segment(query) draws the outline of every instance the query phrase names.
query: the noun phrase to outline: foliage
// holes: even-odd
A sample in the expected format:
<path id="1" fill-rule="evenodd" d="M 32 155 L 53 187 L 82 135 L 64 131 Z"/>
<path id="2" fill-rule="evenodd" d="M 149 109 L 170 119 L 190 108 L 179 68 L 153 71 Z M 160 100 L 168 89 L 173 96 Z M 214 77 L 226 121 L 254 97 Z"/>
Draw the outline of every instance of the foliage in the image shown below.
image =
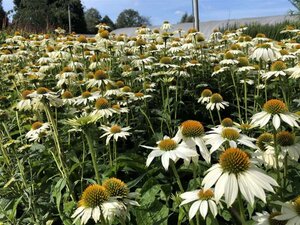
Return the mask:
<path id="1" fill-rule="evenodd" d="M 101 22 L 108 25 L 112 31 L 113 30 L 117 27 L 116 26 L 113 21 L 112 21 L 108 15 L 106 15 L 102 18 Z"/>
<path id="2" fill-rule="evenodd" d="M 87 29 L 88 33 L 96 33 L 98 29 L 95 27 L 100 23 L 101 19 L 101 16 L 98 10 L 94 8 L 91 8 L 86 11 L 85 12 L 85 20 L 87 25 Z"/>
<path id="3" fill-rule="evenodd" d="M 122 11 L 117 18 L 116 22 L 116 26 L 117 28 L 130 27 L 138 27 L 144 25 L 150 25 L 150 23 L 149 19 L 145 17 L 140 15 L 139 12 L 132 9 L 126 9 Z"/>
<path id="4" fill-rule="evenodd" d="M 83 33 L 86 32 L 86 25 L 84 17 L 83 7 L 80 0 L 67 0 L 69 1 L 61 0 L 23 0 L 25 1 L 14 0 L 16 13 L 15 13 L 13 22 L 16 27 L 22 28 L 22 30 L 34 31 L 35 32 L 47 31 L 51 28 L 55 28 L 59 26 L 67 30 L 68 26 L 68 5 L 70 5 L 72 26 L 72 30 L 79 33 Z"/>
<path id="5" fill-rule="evenodd" d="M 180 22 L 178 23 L 187 23 L 194 22 L 194 18 L 192 14 L 190 15 L 187 14 L 189 13 L 184 13 L 181 18 Z"/>

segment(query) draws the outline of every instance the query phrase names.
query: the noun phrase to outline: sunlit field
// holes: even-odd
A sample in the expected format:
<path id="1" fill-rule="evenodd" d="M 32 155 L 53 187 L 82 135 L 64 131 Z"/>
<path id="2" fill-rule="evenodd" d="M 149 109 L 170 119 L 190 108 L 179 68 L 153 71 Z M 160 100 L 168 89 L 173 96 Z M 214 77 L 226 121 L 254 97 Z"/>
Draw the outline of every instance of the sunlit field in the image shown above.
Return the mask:
<path id="1" fill-rule="evenodd" d="M 2 35 L 0 57 L 1 86 L 0 105 L 0 163 L 0 224 L 7 225 L 54 225 L 89 224 L 178 225 L 182 224 L 199 225 L 279 225 L 300 225 L 300 142 L 299 138 L 300 110 L 300 43 L 300 31 L 290 26 L 281 32 L 285 38 L 280 41 L 273 41 L 260 32 L 256 37 L 245 36 L 246 27 L 223 33 L 216 30 L 206 39 L 194 29 L 171 32 L 171 25 L 165 21 L 160 29 L 138 28 L 134 37 L 113 34 L 105 24 L 98 24 L 99 31 L 95 36 L 67 35 L 60 27 L 52 34 L 26 34 Z"/>

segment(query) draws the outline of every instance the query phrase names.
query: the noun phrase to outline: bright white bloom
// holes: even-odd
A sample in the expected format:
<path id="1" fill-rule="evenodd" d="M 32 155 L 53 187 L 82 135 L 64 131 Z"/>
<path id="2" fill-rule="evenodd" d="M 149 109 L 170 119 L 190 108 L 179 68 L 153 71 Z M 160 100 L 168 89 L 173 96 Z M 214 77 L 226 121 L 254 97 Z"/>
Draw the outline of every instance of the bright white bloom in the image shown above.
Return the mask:
<path id="1" fill-rule="evenodd" d="M 210 98 L 210 102 L 206 105 L 206 109 L 211 110 L 217 109 L 219 112 L 221 109 L 225 109 L 225 105 L 227 107 L 229 106 L 229 102 L 225 101 L 223 101 L 223 97 L 219 94 L 218 93 L 214 93 Z"/>
<path id="2" fill-rule="evenodd" d="M 119 138 L 122 138 L 127 139 L 127 136 L 130 136 L 130 133 L 128 131 L 132 128 L 128 127 L 121 127 L 117 125 L 113 125 L 109 127 L 109 126 L 102 125 L 100 128 L 101 129 L 105 131 L 105 132 L 100 138 L 107 136 L 106 137 L 106 145 L 108 145 L 111 138 L 112 138 L 116 141 L 118 141 Z"/>
<path id="3" fill-rule="evenodd" d="M 299 64 L 294 67 L 286 69 L 286 72 L 290 74 L 291 74 L 290 77 L 291 78 L 296 79 L 300 78 L 300 66 Z"/>
<path id="4" fill-rule="evenodd" d="M 52 92 L 48 89 L 44 87 L 40 87 L 33 92 L 27 95 L 27 97 L 29 97 L 34 100 L 32 101 L 44 103 L 49 102 L 50 105 L 55 106 L 61 106 L 63 103 L 63 101 L 59 98 L 55 92 Z"/>
<path id="5" fill-rule="evenodd" d="M 251 142 L 255 141 L 255 139 L 247 136 L 240 133 L 242 131 L 234 127 L 225 127 L 221 129 L 216 128 L 211 131 L 207 132 L 208 133 L 205 137 L 204 135 L 205 144 L 207 145 L 211 145 L 210 153 L 212 153 L 221 147 L 223 143 L 227 143 L 228 141 L 229 146 L 232 147 L 236 148 L 238 144 L 244 145 L 251 148 L 255 149 L 257 148 L 254 143 Z"/>
<path id="6" fill-rule="evenodd" d="M 187 120 L 181 124 L 175 137 L 174 138 L 178 143 L 182 140 L 188 146 L 196 151 L 197 151 L 196 146 L 198 146 L 200 151 L 200 153 L 207 163 L 210 163 L 211 157 L 209 152 L 203 140 L 204 132 L 204 128 L 202 124 L 198 121 L 192 120 Z M 198 160 L 198 156 L 193 158 L 192 158 L 196 163 Z"/>
<path id="7" fill-rule="evenodd" d="M 193 203 L 190 208 L 189 213 L 189 219 L 191 220 L 197 213 L 199 211 L 204 220 L 205 219 L 208 213 L 208 209 L 209 209 L 215 218 L 218 212 L 216 203 L 214 199 L 214 195 L 213 190 L 209 189 L 205 191 L 202 189 L 198 189 L 200 190 L 197 190 L 186 192 L 180 195 L 180 198 L 184 199 L 180 205 L 181 206 L 185 204 L 193 202 Z"/>
<path id="8" fill-rule="evenodd" d="M 167 170 L 168 170 L 170 160 L 174 161 L 175 162 L 180 158 L 188 161 L 190 158 L 198 156 L 197 152 L 192 149 L 191 149 L 184 143 L 180 143 L 180 144 L 174 139 L 169 138 L 168 136 L 165 136 L 163 140 L 157 142 L 157 147 L 153 147 L 142 145 L 140 146 L 142 147 L 153 150 L 148 156 L 146 163 L 147 168 L 151 163 L 155 157 L 161 157 L 162 164 L 166 171 Z"/>
<path id="9" fill-rule="evenodd" d="M 279 212 L 272 212 L 270 215 L 268 212 L 264 211 L 261 213 L 256 212 L 256 216 L 253 216 L 253 219 L 256 223 L 253 225 L 271 225 L 276 224 L 280 225 L 281 224 L 285 224 L 286 221 L 280 221 L 274 218 L 275 217 L 282 214 Z"/>
<path id="10" fill-rule="evenodd" d="M 261 44 L 255 49 L 251 56 L 251 58 L 257 60 L 255 61 L 259 61 L 261 60 L 265 62 L 274 61 L 280 58 L 281 56 L 280 52 L 276 49 L 270 46 L 272 45 L 269 44 Z"/>
<path id="11" fill-rule="evenodd" d="M 288 124 L 292 127 L 299 127 L 298 123 L 299 117 L 297 114 L 291 113 L 288 110 L 286 106 L 282 101 L 275 99 L 271 99 L 265 103 L 263 107 L 263 111 L 255 114 L 256 115 L 253 115 L 251 119 L 252 119 L 251 124 L 263 127 L 268 123 L 271 118 L 272 118 L 272 123 L 276 130 L 280 127 L 281 124 L 281 120 Z"/>
<path id="12" fill-rule="evenodd" d="M 36 122 L 34 123 L 33 123 L 30 131 L 26 133 L 25 137 L 31 141 L 38 141 L 43 137 L 47 136 L 47 135 L 50 131 L 50 127 L 49 123 Z"/>
<path id="13" fill-rule="evenodd" d="M 237 148 L 229 148 L 221 154 L 220 158 L 219 163 L 212 166 L 208 171 L 202 182 L 204 186 L 204 191 L 210 188 L 215 184 L 215 198 L 218 203 L 224 194 L 228 208 L 233 204 L 237 197 L 239 191 L 245 199 L 253 206 L 254 204 L 254 197 L 256 196 L 264 202 L 266 202 L 266 195 L 264 189 L 274 193 L 272 186 L 278 186 L 277 182 L 271 177 L 267 175 L 260 169 L 255 166 L 250 160 L 248 154 L 241 150 Z"/>
<path id="14" fill-rule="evenodd" d="M 109 194 L 105 187 L 97 184 L 94 184 L 87 187 L 84 191 L 78 204 L 78 208 L 77 208 L 72 216 L 75 219 L 73 223 L 76 223 L 81 217 L 81 224 L 85 224 L 90 220 L 88 219 L 93 219 L 95 223 L 101 222 L 101 213 L 106 221 L 112 221 L 115 216 L 119 216 L 125 210 L 126 206 L 118 201 L 109 199 Z"/>
<path id="15" fill-rule="evenodd" d="M 274 217 L 275 219 L 280 220 L 287 220 L 287 221 L 286 225 L 300 225 L 300 196 L 298 196 L 293 202 L 283 203 L 278 203 L 278 204 L 282 205 L 281 214 L 281 215 Z"/>
<path id="16" fill-rule="evenodd" d="M 290 158 L 296 161 L 298 161 L 298 160 L 300 156 L 300 146 L 299 137 L 296 137 L 295 134 L 291 133 L 288 131 L 281 131 L 276 134 L 277 140 L 277 142 L 280 147 L 283 154 L 287 154 L 291 157 Z"/>

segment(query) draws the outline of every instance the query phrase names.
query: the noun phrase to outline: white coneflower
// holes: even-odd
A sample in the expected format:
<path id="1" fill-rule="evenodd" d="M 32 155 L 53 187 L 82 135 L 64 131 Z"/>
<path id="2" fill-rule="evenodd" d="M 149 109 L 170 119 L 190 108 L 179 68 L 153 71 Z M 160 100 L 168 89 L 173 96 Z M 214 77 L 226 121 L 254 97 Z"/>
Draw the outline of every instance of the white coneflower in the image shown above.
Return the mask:
<path id="1" fill-rule="evenodd" d="M 140 146 L 148 149 L 152 149 L 152 151 L 148 156 L 146 163 L 147 168 L 151 163 L 155 157 L 161 157 L 162 164 L 166 171 L 167 169 L 168 171 L 169 164 L 171 159 L 174 162 L 181 158 L 181 159 L 188 160 L 193 157 L 197 157 L 198 156 L 197 152 L 191 149 L 184 143 L 178 144 L 175 139 L 172 138 L 172 139 L 167 136 L 165 136 L 163 140 L 157 142 L 157 146 L 153 147 L 142 145 Z"/>
<path id="2" fill-rule="evenodd" d="M 298 64 L 294 67 L 286 69 L 286 72 L 290 74 L 290 77 L 288 78 L 296 79 L 300 78 L 300 64 Z"/>
<path id="3" fill-rule="evenodd" d="M 214 110 L 216 108 L 219 112 L 221 109 L 225 109 L 225 105 L 227 107 L 229 106 L 229 102 L 225 101 L 223 101 L 223 97 L 219 94 L 217 93 L 213 93 L 215 94 L 212 94 L 210 98 L 210 102 L 206 105 L 206 109 Z"/>
<path id="4" fill-rule="evenodd" d="M 257 60 L 255 61 L 259 61 L 261 60 L 265 62 L 274 61 L 280 58 L 281 56 L 280 52 L 276 49 L 270 46 L 272 45 L 268 44 L 262 44 L 257 46 L 251 56 L 250 56 L 251 58 Z"/>
<path id="5" fill-rule="evenodd" d="M 106 98 L 100 97 L 102 98 L 97 99 L 95 104 L 95 108 L 96 108 L 92 113 L 91 111 L 91 115 L 98 115 L 102 117 L 106 117 L 107 118 L 112 116 L 112 115 L 117 112 L 110 106 L 110 104 Z"/>
<path id="6" fill-rule="evenodd" d="M 293 160 L 298 161 L 298 160 L 300 156 L 300 144 L 299 139 L 294 135 L 296 134 L 291 133 L 288 131 L 281 131 L 276 134 L 276 136 L 278 145 L 281 147 L 282 152 L 289 155 Z"/>
<path id="7" fill-rule="evenodd" d="M 24 110 L 24 111 L 32 109 L 32 101 L 28 95 L 32 93 L 33 91 L 30 90 L 26 90 L 22 92 L 22 100 L 21 100 L 17 103 L 16 108 L 20 110 Z"/>
<path id="8" fill-rule="evenodd" d="M 182 123 L 179 128 L 174 138 L 179 143 L 182 139 L 185 144 L 196 151 L 197 151 L 196 146 L 198 146 L 200 151 L 200 153 L 207 163 L 210 163 L 211 157 L 209 152 L 203 140 L 203 137 L 205 133 L 203 125 L 198 121 L 192 120 L 187 120 Z M 197 161 L 198 161 L 198 156 L 193 159 Z"/>
<path id="9" fill-rule="evenodd" d="M 180 205 L 180 206 L 189 203 L 193 202 L 193 203 L 190 208 L 189 213 L 189 218 L 190 220 L 197 214 L 198 210 L 203 218 L 204 219 L 205 219 L 208 213 L 208 208 L 212 214 L 215 218 L 218 212 L 216 203 L 214 199 L 214 195 L 213 190 L 209 189 L 205 191 L 202 189 L 198 189 L 200 190 L 197 190 L 186 192 L 180 195 L 180 198 L 184 199 Z"/>
<path id="10" fill-rule="evenodd" d="M 43 123 L 38 121 L 32 124 L 31 129 L 30 131 L 26 133 L 25 137 L 30 141 L 38 141 L 43 137 L 47 136 L 48 135 L 50 131 L 50 127 L 49 123 Z"/>
<path id="11" fill-rule="evenodd" d="M 161 27 L 161 30 L 166 31 L 166 32 L 170 30 L 171 28 L 171 23 L 170 25 L 169 21 L 164 21 Z"/>
<path id="12" fill-rule="evenodd" d="M 261 213 L 256 212 L 256 216 L 253 216 L 253 220 L 256 222 L 255 225 L 286 225 L 287 223 L 288 222 L 283 220 L 281 221 L 274 218 L 275 217 L 282 214 L 279 212 L 272 212 L 270 215 L 268 212 L 264 211 Z"/>
<path id="13" fill-rule="evenodd" d="M 209 89 L 205 89 L 201 92 L 201 97 L 198 99 L 198 103 L 204 104 L 209 102 L 210 100 L 211 95 L 212 97 L 212 91 Z"/>
<path id="14" fill-rule="evenodd" d="M 264 202 L 266 202 L 266 195 L 264 189 L 274 193 L 273 186 L 278 186 L 277 182 L 271 177 L 267 175 L 260 169 L 255 166 L 250 160 L 248 154 L 241 150 L 237 148 L 229 148 L 222 153 L 220 157 L 219 163 L 212 166 L 208 171 L 202 182 L 204 186 L 204 191 L 210 188 L 215 184 L 215 198 L 217 202 L 218 202 L 224 194 L 228 208 L 233 204 L 237 197 L 239 191 L 245 199 L 253 206 L 254 204 L 254 197 L 256 196 Z"/>
<path id="15" fill-rule="evenodd" d="M 89 103 L 93 102 L 100 97 L 100 95 L 99 91 L 93 92 L 87 91 L 83 91 L 81 95 L 74 98 L 74 105 L 82 105 L 80 104 L 87 105 Z"/>
<path id="16" fill-rule="evenodd" d="M 52 92 L 48 89 L 44 87 L 39 87 L 33 92 L 27 95 L 27 97 L 29 97 L 34 100 L 32 101 L 43 102 L 43 103 L 48 102 L 51 104 L 49 105 L 57 106 L 61 106 L 63 103 L 61 99 L 59 97 L 58 99 L 57 93 L 53 92 Z"/>
<path id="17" fill-rule="evenodd" d="M 274 77 L 282 76 L 286 76 L 286 73 L 284 71 L 287 67 L 285 63 L 281 61 L 275 61 L 271 66 L 271 71 L 265 73 L 261 75 L 262 78 L 267 79 Z"/>
<path id="18" fill-rule="evenodd" d="M 81 224 L 85 224 L 92 218 L 96 224 L 102 220 L 111 221 L 115 215 L 119 215 L 121 211 L 124 211 L 124 205 L 117 201 L 113 201 L 109 199 L 109 194 L 105 187 L 98 184 L 94 184 L 87 187 L 84 191 L 78 204 L 78 208 L 77 208 L 71 218 L 75 218 L 73 223 L 76 223 L 81 217 Z"/>
<path id="19" fill-rule="evenodd" d="M 228 143 L 230 147 L 232 147 L 236 148 L 238 144 L 244 145 L 251 148 L 256 149 L 256 146 L 251 142 L 255 141 L 255 139 L 247 136 L 240 133 L 242 131 L 234 127 L 225 127 L 221 129 L 218 128 L 211 131 L 207 132 L 208 134 L 204 136 L 205 144 L 207 145 L 211 145 L 210 153 L 212 153 L 221 147 L 223 143 Z"/>
<path id="20" fill-rule="evenodd" d="M 100 129 L 104 130 L 105 132 L 100 138 L 107 136 L 106 137 L 106 145 L 108 145 L 112 137 L 115 141 L 118 141 L 119 138 L 123 138 L 126 139 L 128 138 L 126 137 L 131 135 L 128 131 L 132 128 L 128 127 L 122 127 L 118 125 L 115 124 L 111 126 L 101 125 Z"/>
<path id="21" fill-rule="evenodd" d="M 105 71 L 101 70 L 97 70 L 93 75 L 93 78 L 88 80 L 86 83 L 87 83 L 87 87 L 89 88 L 90 87 L 96 87 L 96 86 L 100 88 L 102 85 L 113 84 L 113 81 L 110 80 L 108 75 Z"/>
<path id="22" fill-rule="evenodd" d="M 277 203 L 281 205 L 282 205 L 281 214 L 273 218 L 282 221 L 287 221 L 286 225 L 300 225 L 300 196 L 298 196 L 294 201 L 286 203 Z"/>
<path id="23" fill-rule="evenodd" d="M 271 118 L 272 118 L 272 123 L 276 130 L 280 127 L 281 123 L 281 120 L 288 124 L 292 127 L 299 127 L 298 122 L 299 116 L 296 114 L 289 112 L 284 102 L 281 101 L 276 99 L 271 99 L 265 103 L 263 107 L 263 111 L 256 114 L 252 116 L 252 119 L 251 124 L 263 127 L 268 123 Z"/>

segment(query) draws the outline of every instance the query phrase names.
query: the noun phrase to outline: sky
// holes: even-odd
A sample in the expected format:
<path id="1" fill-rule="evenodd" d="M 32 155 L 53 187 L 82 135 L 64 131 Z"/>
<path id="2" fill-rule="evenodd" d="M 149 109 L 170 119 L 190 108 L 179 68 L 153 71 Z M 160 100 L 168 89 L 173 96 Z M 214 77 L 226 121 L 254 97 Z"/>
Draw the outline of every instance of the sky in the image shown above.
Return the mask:
<path id="1" fill-rule="evenodd" d="M 163 23 L 163 21 L 167 20 L 171 23 L 178 23 L 185 12 L 192 14 L 192 0 L 81 0 L 85 10 L 93 7 L 97 9 L 102 16 L 108 15 L 114 22 L 121 11 L 131 8 L 138 11 L 142 16 L 150 17 L 150 22 L 154 25 L 159 25 Z M 289 1 L 290 0 L 199 0 L 200 21 L 223 20 L 227 20 L 241 18 L 256 17 L 278 15 L 287 15 L 290 9 L 295 9 Z M 13 8 L 13 0 L 3 0 L 3 7 L 6 11 Z"/>

